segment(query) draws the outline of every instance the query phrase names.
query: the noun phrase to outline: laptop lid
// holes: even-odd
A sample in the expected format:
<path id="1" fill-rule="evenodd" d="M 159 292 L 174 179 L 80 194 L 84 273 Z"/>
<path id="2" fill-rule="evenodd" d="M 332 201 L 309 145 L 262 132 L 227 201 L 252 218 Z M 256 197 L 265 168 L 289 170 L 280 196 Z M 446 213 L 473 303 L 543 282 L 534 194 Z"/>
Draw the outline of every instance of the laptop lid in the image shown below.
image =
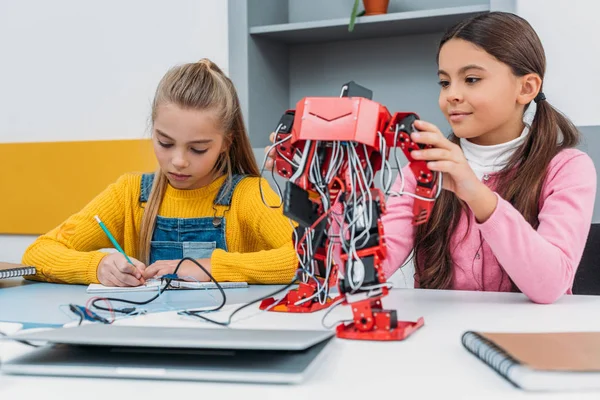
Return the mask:
<path id="1" fill-rule="evenodd" d="M 270 330 L 215 328 L 185 328 L 163 327 L 126 326 L 97 324 L 88 324 L 76 327 L 33 332 L 29 333 L 25 331 L 6 337 L 7 341 L 13 338 L 20 340 L 48 342 L 58 344 L 109 346 L 140 347 L 181 348 L 261 350 L 303 350 L 333 336 L 335 332 L 324 330 L 304 330 L 300 331 L 284 330 Z"/>
<path id="2" fill-rule="evenodd" d="M 179 380 L 218 381 L 264 383 L 301 383 L 317 367 L 333 336 L 333 331 L 310 331 L 230 329 L 210 329 L 135 327 L 100 325 L 85 325 L 77 328 L 64 328 L 51 331 L 26 333 L 10 336 L 18 340 L 41 341 L 52 343 L 13 359 L 8 360 L 1 365 L 1 371 L 6 374 L 30 375 Z"/>

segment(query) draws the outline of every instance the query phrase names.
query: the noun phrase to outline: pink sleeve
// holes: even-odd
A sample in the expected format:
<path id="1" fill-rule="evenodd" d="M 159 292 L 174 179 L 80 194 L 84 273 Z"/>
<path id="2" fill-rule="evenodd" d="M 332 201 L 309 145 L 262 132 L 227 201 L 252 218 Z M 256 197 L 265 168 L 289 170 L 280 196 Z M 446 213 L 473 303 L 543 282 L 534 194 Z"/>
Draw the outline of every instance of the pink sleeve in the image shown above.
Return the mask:
<path id="1" fill-rule="evenodd" d="M 576 270 L 581 259 L 591 222 L 596 190 L 596 173 L 592 160 L 585 154 L 577 151 L 576 155 L 550 170 L 542 191 L 542 206 L 539 215 L 539 225 L 536 231 L 510 203 L 498 196 L 498 204 L 496 209 L 488 220 L 478 226 L 483 237 L 504 269 L 518 288 L 534 302 L 547 304 L 553 302 L 565 293 L 570 293 Z"/>
<path id="2" fill-rule="evenodd" d="M 384 262 L 383 266 L 386 277 L 391 276 L 396 270 L 402 266 L 413 249 L 414 241 L 415 228 L 412 224 L 414 198 L 407 195 L 401 196 L 390 196 L 386 203 L 387 212 L 382 218 L 385 240 L 387 248 L 387 257 Z M 402 169 L 404 176 L 404 187 L 403 191 L 414 194 L 416 185 L 416 181 L 413 173 L 407 165 Z M 401 188 L 402 181 L 399 174 L 392 188 L 392 192 L 398 192 Z"/>

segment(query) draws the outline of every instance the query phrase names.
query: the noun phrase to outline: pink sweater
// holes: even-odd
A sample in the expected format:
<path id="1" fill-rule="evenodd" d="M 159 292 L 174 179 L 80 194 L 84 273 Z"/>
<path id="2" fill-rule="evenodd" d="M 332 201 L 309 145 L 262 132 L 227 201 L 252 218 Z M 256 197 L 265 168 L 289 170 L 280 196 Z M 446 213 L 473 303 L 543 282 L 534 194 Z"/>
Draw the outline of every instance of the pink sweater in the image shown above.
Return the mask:
<path id="1" fill-rule="evenodd" d="M 565 293 L 571 294 L 574 276 L 583 252 L 591 222 L 596 190 L 596 172 L 592 160 L 583 152 L 573 149 L 560 151 L 549 164 L 547 177 L 543 185 L 539 210 L 539 226 L 536 231 L 511 204 L 499 196 L 497 208 L 486 222 L 480 224 L 471 216 L 471 230 L 461 242 L 467 229 L 467 213 L 463 215 L 451 240 L 451 247 L 456 249 L 452 255 L 454 265 L 452 289 L 463 290 L 512 291 L 511 279 L 520 290 L 536 303 L 552 303 Z M 413 249 L 414 237 L 414 228 L 411 224 L 413 203 L 411 196 L 389 197 L 387 204 L 387 213 L 382 218 L 388 252 L 384 265 L 384 271 L 388 277 L 402 265 Z M 406 192 L 414 192 L 416 182 L 411 171 L 405 166 L 404 171 Z M 485 184 L 493 190 L 494 178 L 493 173 Z M 399 177 L 394 185 L 393 191 L 398 191 L 400 183 Z"/>

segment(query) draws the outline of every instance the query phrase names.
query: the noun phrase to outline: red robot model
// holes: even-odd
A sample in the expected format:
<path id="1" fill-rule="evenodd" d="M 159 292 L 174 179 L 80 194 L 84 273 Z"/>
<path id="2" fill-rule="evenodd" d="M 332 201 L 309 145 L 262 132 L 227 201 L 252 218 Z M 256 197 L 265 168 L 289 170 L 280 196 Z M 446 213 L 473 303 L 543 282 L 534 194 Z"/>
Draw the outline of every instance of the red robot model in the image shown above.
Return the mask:
<path id="1" fill-rule="evenodd" d="M 390 288 L 383 271 L 383 261 L 386 257 L 386 247 L 381 216 L 386 212 L 384 195 L 406 195 L 414 197 L 413 225 L 423 224 L 428 220 L 435 200 L 441 191 L 441 174 L 428 170 L 426 162 L 412 159 L 411 151 L 425 147 L 412 141 L 410 135 L 415 129 L 413 123 L 418 117 L 415 113 L 399 112 L 392 115 L 386 107 L 370 99 L 371 92 L 351 81 L 342 88 L 342 97 L 306 97 L 298 102 L 295 110 L 288 110 L 282 117 L 277 127 L 273 147 L 276 152 L 274 171 L 287 180 L 283 202 L 284 214 L 296 222 L 294 237 L 302 278 L 297 289 L 290 290 L 282 300 L 265 299 L 260 308 L 283 312 L 314 312 L 340 303 L 351 306 L 354 321 L 337 325 L 337 337 L 364 340 L 402 340 L 423 325 L 423 317 L 414 322 L 398 321 L 396 311 L 382 309 L 381 298 L 387 295 Z M 415 193 L 391 192 L 392 170 L 388 157 L 393 149 L 398 172 L 402 173 L 396 152 L 399 147 L 408 160 L 417 183 Z M 340 296 L 334 300 L 329 297 L 329 289 L 338 284 Z M 380 172 L 381 190 L 375 187 L 375 172 Z"/>

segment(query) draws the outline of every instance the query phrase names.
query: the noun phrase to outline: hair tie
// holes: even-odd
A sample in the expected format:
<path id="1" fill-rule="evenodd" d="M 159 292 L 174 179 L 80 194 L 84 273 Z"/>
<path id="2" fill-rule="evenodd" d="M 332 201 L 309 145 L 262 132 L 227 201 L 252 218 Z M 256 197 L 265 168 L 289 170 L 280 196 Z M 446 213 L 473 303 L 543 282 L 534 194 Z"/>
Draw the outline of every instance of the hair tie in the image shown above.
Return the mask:
<path id="1" fill-rule="evenodd" d="M 211 69 L 212 65 L 212 63 L 209 59 L 205 58 L 203 58 L 196 62 L 196 64 L 200 65 L 204 65 L 205 66 L 209 69 Z"/>
<path id="2" fill-rule="evenodd" d="M 535 102 L 538 103 L 542 101 L 546 100 L 546 98 L 543 92 L 541 90 L 534 99 Z"/>

